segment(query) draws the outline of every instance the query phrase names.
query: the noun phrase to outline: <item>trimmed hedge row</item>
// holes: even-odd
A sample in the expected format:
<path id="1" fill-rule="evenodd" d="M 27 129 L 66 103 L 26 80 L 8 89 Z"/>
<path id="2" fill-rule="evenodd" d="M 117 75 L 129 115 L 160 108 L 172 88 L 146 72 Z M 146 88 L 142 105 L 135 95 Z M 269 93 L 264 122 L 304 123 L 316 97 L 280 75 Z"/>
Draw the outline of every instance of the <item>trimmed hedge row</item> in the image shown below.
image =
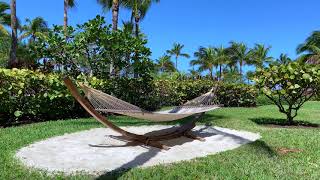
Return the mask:
<path id="1" fill-rule="evenodd" d="M 60 74 L 44 74 L 38 71 L 22 70 L 15 69 L 11 70 L 5 69 L 0 69 L 0 125 L 11 124 L 17 122 L 32 121 L 41 121 L 58 119 L 82 117 L 86 115 L 85 111 L 82 109 L 70 94 L 64 85 Z M 154 110 L 164 106 L 179 105 L 206 92 L 214 85 L 218 85 L 217 97 L 220 103 L 226 106 L 231 106 L 235 107 L 242 106 L 256 106 L 255 99 L 256 91 L 252 86 L 244 85 L 219 83 L 207 80 L 186 80 L 182 81 L 164 80 L 151 80 L 122 78 L 106 80 L 101 80 L 94 77 L 88 78 L 78 76 L 77 81 L 84 81 L 94 88 L 99 89 L 112 95 L 148 110 Z"/>
<path id="2" fill-rule="evenodd" d="M 43 119 L 62 119 L 60 118 L 83 116 L 83 112 L 70 96 L 58 75 L 54 74 L 44 74 L 27 70 L 20 70 L 16 69 L 10 70 L 4 69 L 0 69 L 0 124 L 12 123 L 14 121 L 39 121 Z"/>

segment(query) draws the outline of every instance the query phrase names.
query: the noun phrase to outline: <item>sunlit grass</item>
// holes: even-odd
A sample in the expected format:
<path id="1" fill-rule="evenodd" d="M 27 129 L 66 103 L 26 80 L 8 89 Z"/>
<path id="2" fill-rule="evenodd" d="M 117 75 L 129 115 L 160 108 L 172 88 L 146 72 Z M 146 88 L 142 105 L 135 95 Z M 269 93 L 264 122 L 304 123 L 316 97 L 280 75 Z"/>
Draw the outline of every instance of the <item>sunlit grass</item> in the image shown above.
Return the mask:
<path id="1" fill-rule="evenodd" d="M 148 168 L 134 168 L 127 171 L 110 174 L 108 174 L 99 178 L 148 179 L 243 179 L 320 179 L 320 129 L 278 128 L 271 128 L 255 124 L 253 119 L 266 118 L 274 119 L 285 118 L 285 116 L 279 113 L 274 105 L 255 108 L 223 108 L 209 113 L 198 123 L 211 123 L 212 125 L 260 133 L 263 137 L 259 141 L 243 146 L 237 149 L 216 154 L 186 162 L 181 162 L 166 166 L 162 165 Z M 92 119 L 79 119 L 77 120 L 53 121 L 3 129 L 0 129 L 0 179 L 48 179 L 47 173 L 23 167 L 14 157 L 16 151 L 20 148 L 39 140 L 59 135 L 103 126 Z M 296 120 L 307 121 L 313 123 L 320 123 L 320 102 L 308 102 L 301 110 Z M 154 124 L 144 121 L 123 117 L 110 117 L 110 119 L 120 125 L 128 125 L 132 126 Z M 65 176 L 61 174 L 49 177 L 53 179 L 92 179 L 92 176 L 86 175 Z M 283 154 L 278 153 L 278 148 L 293 148 L 301 150 L 302 152 Z"/>

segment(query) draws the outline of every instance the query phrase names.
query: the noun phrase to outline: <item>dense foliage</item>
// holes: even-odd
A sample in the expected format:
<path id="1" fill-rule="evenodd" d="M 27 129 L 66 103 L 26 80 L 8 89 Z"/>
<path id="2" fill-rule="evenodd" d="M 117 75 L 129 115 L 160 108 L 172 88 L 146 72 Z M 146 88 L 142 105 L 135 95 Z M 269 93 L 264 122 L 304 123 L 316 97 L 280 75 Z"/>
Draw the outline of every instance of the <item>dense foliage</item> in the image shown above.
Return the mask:
<path id="1" fill-rule="evenodd" d="M 0 69 L 0 118 L 1 124 L 25 121 L 25 120 L 40 121 L 84 116 L 85 112 L 69 93 L 63 83 L 61 75 L 54 73 L 43 74 L 42 72 L 38 71 L 11 69 L 13 70 L 4 69 Z M 76 80 L 87 83 L 92 87 L 96 88 L 143 108 L 149 110 L 155 110 L 163 106 L 179 105 L 208 91 L 213 86 L 217 84 L 213 81 L 207 80 L 155 80 L 143 78 L 114 78 L 107 80 L 102 80 L 95 77 L 87 77 L 80 74 Z M 226 106 L 255 106 L 255 100 L 256 92 L 253 86 L 232 84 L 226 84 L 219 82 L 218 84 L 217 96 L 220 103 Z"/>
<path id="2" fill-rule="evenodd" d="M 7 62 L 9 58 L 9 50 L 11 45 L 10 40 L 10 36 L 1 32 L 0 33 L 0 67 L 4 67 L 6 66 L 8 62 Z"/>
<path id="3" fill-rule="evenodd" d="M 26 120 L 30 119 L 34 120 L 49 119 L 57 119 L 67 117 L 73 117 L 77 115 L 80 115 L 73 100 L 68 93 L 60 80 L 58 75 L 54 74 L 44 74 L 28 70 L 24 70 L 12 69 L 14 70 L 0 69 L 0 76 L 0 114 L 4 122 L 0 123 L 10 123 L 9 120 L 11 121 L 17 119 Z"/>
<path id="4" fill-rule="evenodd" d="M 287 65 L 274 66 L 271 64 L 270 68 L 264 69 L 258 69 L 256 75 L 255 81 L 257 87 L 261 89 L 264 94 L 276 105 L 278 106 L 280 112 L 287 115 L 288 124 L 293 124 L 293 118 L 297 116 L 297 112 L 305 102 L 309 100 L 315 95 L 316 95 L 319 88 L 320 80 L 320 69 L 319 67 L 296 63 L 291 63 Z"/>
<path id="5" fill-rule="evenodd" d="M 151 53 L 150 49 L 145 46 L 147 42 L 145 39 L 132 36 L 130 32 L 123 30 L 112 31 L 111 26 L 106 24 L 104 18 L 98 15 L 97 17 L 83 24 L 77 25 L 77 29 L 69 26 L 67 30 L 68 37 L 65 36 L 65 32 L 62 26 L 56 26 L 51 30 L 49 30 L 47 36 L 39 36 L 36 41 L 32 44 L 31 52 L 39 59 L 43 59 L 48 62 L 57 66 L 60 71 L 73 75 L 75 77 L 81 73 L 84 73 L 96 76 L 100 78 L 108 78 L 110 74 L 126 76 L 134 75 L 138 77 L 146 76 L 151 71 L 152 63 L 149 57 Z M 111 62 L 114 67 L 110 68 Z"/>

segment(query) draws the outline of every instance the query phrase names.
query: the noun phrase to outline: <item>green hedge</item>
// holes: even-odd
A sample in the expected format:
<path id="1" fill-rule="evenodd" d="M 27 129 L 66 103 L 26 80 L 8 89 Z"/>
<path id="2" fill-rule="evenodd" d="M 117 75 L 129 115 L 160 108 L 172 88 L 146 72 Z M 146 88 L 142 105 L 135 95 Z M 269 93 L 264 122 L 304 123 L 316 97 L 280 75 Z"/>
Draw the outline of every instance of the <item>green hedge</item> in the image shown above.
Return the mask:
<path id="1" fill-rule="evenodd" d="M 44 74 L 38 71 L 22 70 L 15 69 L 11 70 L 5 69 L 0 69 L 0 125 L 9 124 L 26 121 L 28 122 L 70 118 L 82 117 L 86 115 L 85 111 L 77 103 L 67 90 L 63 83 L 61 76 L 58 74 Z M 218 85 L 217 97 L 221 104 L 234 107 L 243 106 L 256 106 L 255 99 L 256 91 L 252 86 L 244 85 L 228 84 L 218 83 L 207 80 L 185 80 L 181 81 L 169 80 L 152 80 L 119 78 L 108 80 L 101 80 L 94 77 L 90 78 L 78 77 L 78 81 L 85 81 L 91 86 L 113 95 L 124 100 L 148 110 L 154 110 L 158 109 L 162 106 L 166 106 L 179 105 L 206 92 L 214 85 Z"/>
<path id="2" fill-rule="evenodd" d="M 4 69 L 0 69 L 0 113 L 2 121 L 1 124 L 11 123 L 16 120 L 23 121 L 27 121 L 31 120 L 36 121 L 44 119 L 56 119 L 83 116 L 82 110 L 78 108 L 63 84 L 58 75 L 54 74 L 44 74 L 27 70 L 20 70 L 16 69 L 10 70 Z"/>
<path id="3" fill-rule="evenodd" d="M 179 105 L 204 93 L 208 92 L 212 87 L 217 85 L 218 88 L 216 92 L 217 100 L 222 104 L 227 107 L 241 107 L 239 106 L 251 107 L 256 105 L 255 98 L 257 93 L 255 89 L 251 86 L 243 84 L 236 84 L 220 83 L 215 81 L 205 80 L 184 80 L 180 81 L 160 80 L 155 81 L 157 94 L 160 96 L 161 101 L 160 103 L 162 106 Z"/>

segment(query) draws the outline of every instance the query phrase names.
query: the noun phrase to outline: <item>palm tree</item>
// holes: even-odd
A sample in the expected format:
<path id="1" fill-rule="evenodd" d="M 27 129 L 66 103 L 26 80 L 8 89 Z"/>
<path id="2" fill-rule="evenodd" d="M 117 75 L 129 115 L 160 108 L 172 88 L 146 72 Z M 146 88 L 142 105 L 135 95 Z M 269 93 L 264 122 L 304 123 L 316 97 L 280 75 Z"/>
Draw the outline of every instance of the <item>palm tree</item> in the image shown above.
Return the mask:
<path id="1" fill-rule="evenodd" d="M 178 58 L 180 57 L 184 57 L 188 58 L 190 57 L 189 54 L 185 53 L 183 53 L 181 52 L 184 47 L 184 45 L 178 43 L 174 43 L 173 46 L 174 47 L 170 50 L 165 51 L 171 56 L 175 56 L 175 59 L 176 63 L 175 64 L 177 72 L 178 70 Z"/>
<path id="2" fill-rule="evenodd" d="M 263 67 L 265 63 L 270 63 L 273 59 L 272 57 L 268 56 L 269 53 L 271 48 L 270 46 L 266 47 L 265 45 L 261 44 L 255 44 L 255 47 L 251 50 L 250 51 L 251 56 L 252 60 L 252 63 L 257 67 L 261 68 Z"/>
<path id="3" fill-rule="evenodd" d="M 251 54 L 247 46 L 243 43 L 238 43 L 233 41 L 229 43 L 231 44 L 230 50 L 231 58 L 235 60 L 235 61 L 239 63 L 239 71 L 241 76 L 243 75 L 242 68 L 244 65 L 250 63 L 251 55 Z"/>
<path id="4" fill-rule="evenodd" d="M 176 70 L 173 62 L 171 61 L 170 56 L 166 55 L 164 55 L 158 58 L 160 59 L 157 60 L 157 64 L 156 64 L 160 71 L 160 72 L 164 73 L 162 72 L 175 72 Z"/>
<path id="5" fill-rule="evenodd" d="M 135 33 L 136 37 L 139 37 L 140 30 L 139 25 L 140 21 L 146 16 L 147 12 L 150 8 L 152 4 L 153 3 L 157 3 L 161 1 L 159 0 L 126 0 L 125 5 L 129 10 L 130 8 L 132 12 L 131 17 L 131 21 L 132 23 L 134 19 L 135 27 Z"/>
<path id="6" fill-rule="evenodd" d="M 299 60 L 305 62 L 313 64 L 319 64 L 320 62 L 320 31 L 314 31 L 305 41 L 304 43 L 300 44 L 297 48 L 297 52 L 298 54 L 302 54 L 299 58 Z"/>
<path id="7" fill-rule="evenodd" d="M 253 78 L 255 74 L 253 71 L 247 71 L 246 75 L 247 83 L 250 84 L 250 82 Z"/>
<path id="8" fill-rule="evenodd" d="M 10 9 L 10 5 L 8 5 L 8 4 L 4 2 L 0 2 L 0 32 L 4 33 L 5 35 L 9 35 L 9 33 L 5 28 L 5 26 L 10 26 L 11 24 L 11 17 L 10 13 L 8 13 L 6 12 Z"/>
<path id="9" fill-rule="evenodd" d="M 30 42 L 34 42 L 35 41 L 37 36 L 44 36 L 44 33 L 48 31 L 48 26 L 46 21 L 41 17 L 37 17 L 33 20 L 27 19 L 26 20 L 27 25 L 24 25 L 22 28 L 23 33 L 21 35 L 19 38 L 21 40 L 25 38 L 30 38 Z"/>
<path id="10" fill-rule="evenodd" d="M 292 61 L 291 58 L 289 58 L 287 54 L 285 54 L 281 53 L 278 59 L 276 60 L 275 65 L 279 65 L 284 64 L 282 65 L 287 65 Z"/>
<path id="11" fill-rule="evenodd" d="M 219 66 L 219 79 L 221 82 L 222 78 L 222 68 L 224 64 L 233 64 L 229 62 L 233 62 L 231 60 L 231 55 L 230 57 L 229 51 L 228 49 L 223 47 L 224 46 L 219 46 L 221 47 L 215 48 L 216 54 L 217 58 L 216 56 L 216 61 Z"/>
<path id="12" fill-rule="evenodd" d="M 200 79 L 201 77 L 201 71 L 198 69 L 199 70 L 189 69 L 189 73 L 191 77 L 191 78 L 196 79 Z"/>
<path id="13" fill-rule="evenodd" d="M 128 21 L 122 21 L 122 28 L 124 32 L 127 32 L 132 34 L 134 29 L 134 24 L 132 22 Z"/>
<path id="14" fill-rule="evenodd" d="M 117 30 L 118 26 L 119 11 L 121 3 L 124 1 L 122 0 L 97 0 L 97 1 L 102 7 L 104 11 L 107 11 L 112 10 L 112 26 L 113 30 Z"/>
<path id="15" fill-rule="evenodd" d="M 18 43 L 17 38 L 17 25 L 16 8 L 16 0 L 11 0 L 10 6 L 11 12 L 11 27 L 12 31 L 11 36 L 12 36 L 11 41 L 10 58 L 8 65 L 9 69 L 10 68 L 16 67 L 18 63 L 17 58 L 17 47 Z"/>
<path id="16" fill-rule="evenodd" d="M 71 8 L 75 7 L 76 3 L 75 5 L 75 0 L 64 0 L 64 29 L 66 37 L 67 37 L 67 33 L 68 21 L 68 9 Z"/>
<path id="17" fill-rule="evenodd" d="M 198 51 L 194 53 L 194 55 L 197 59 L 190 61 L 190 65 L 195 66 L 193 65 L 198 65 L 199 67 L 199 71 L 202 71 L 209 70 L 210 74 L 209 75 L 212 80 L 214 79 L 213 76 L 213 69 L 218 66 L 216 52 L 214 48 L 212 47 L 204 48 L 206 47 L 199 47 Z"/>
<path id="18" fill-rule="evenodd" d="M 300 61 L 305 62 L 311 64 L 320 64 L 320 47 L 319 47 L 315 45 L 308 45 L 307 48 L 309 49 L 304 51 L 306 54 L 301 55 L 298 59 Z"/>

